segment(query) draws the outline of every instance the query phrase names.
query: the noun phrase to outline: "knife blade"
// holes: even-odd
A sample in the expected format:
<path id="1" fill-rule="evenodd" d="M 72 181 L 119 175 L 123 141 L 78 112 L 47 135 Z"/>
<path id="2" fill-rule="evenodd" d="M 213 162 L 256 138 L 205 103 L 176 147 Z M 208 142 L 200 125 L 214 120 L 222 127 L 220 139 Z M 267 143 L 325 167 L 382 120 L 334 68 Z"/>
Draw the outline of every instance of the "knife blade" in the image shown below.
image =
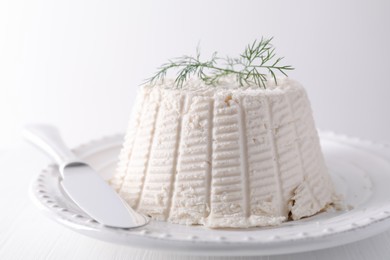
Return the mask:
<path id="1" fill-rule="evenodd" d="M 69 150 L 63 142 L 57 129 L 52 126 L 39 124 L 40 125 L 31 125 L 24 128 L 23 134 L 24 138 L 39 148 L 51 157 L 57 162 L 62 177 L 61 186 L 71 200 L 82 210 L 89 216 L 105 226 L 121 228 L 133 228 L 145 225 L 149 222 L 149 218 L 133 210 L 98 173 Z"/>

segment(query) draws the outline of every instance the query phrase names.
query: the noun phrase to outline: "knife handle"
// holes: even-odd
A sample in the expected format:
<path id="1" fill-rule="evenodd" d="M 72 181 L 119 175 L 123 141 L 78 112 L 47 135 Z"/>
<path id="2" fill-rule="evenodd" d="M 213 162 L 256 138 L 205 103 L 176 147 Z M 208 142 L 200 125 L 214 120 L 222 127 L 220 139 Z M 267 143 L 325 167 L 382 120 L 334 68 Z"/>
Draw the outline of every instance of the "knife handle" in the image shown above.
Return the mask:
<path id="1" fill-rule="evenodd" d="M 32 125 L 27 125 L 23 130 L 23 135 L 24 139 L 28 141 L 44 152 L 49 156 L 54 159 L 61 168 L 68 164 L 80 161 L 72 151 L 66 146 L 61 137 L 58 130 L 54 127 L 50 125 L 40 124 L 34 124 Z"/>

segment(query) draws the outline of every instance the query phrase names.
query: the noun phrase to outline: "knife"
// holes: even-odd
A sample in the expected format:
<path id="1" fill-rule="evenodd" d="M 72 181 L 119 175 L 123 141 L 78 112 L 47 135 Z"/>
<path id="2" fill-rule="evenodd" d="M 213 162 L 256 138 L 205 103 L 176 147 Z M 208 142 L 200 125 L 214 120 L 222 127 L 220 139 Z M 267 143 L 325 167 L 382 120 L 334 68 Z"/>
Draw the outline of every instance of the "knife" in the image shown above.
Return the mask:
<path id="1" fill-rule="evenodd" d="M 49 125 L 38 124 L 25 127 L 23 133 L 24 138 L 39 148 L 57 162 L 62 179 L 60 183 L 66 193 L 80 209 L 82 209 L 85 213 L 98 222 L 106 226 L 120 228 L 133 228 L 143 226 L 149 222 L 149 218 L 133 210 L 98 173 L 69 150 L 63 142 L 57 129 Z"/>

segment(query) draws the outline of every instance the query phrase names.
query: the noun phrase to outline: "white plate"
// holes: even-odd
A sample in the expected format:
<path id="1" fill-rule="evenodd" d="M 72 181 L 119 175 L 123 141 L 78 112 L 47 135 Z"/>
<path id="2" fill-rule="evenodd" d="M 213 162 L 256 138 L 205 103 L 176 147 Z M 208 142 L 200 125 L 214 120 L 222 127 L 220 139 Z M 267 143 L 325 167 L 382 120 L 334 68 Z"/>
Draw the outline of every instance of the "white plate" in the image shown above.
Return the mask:
<path id="1" fill-rule="evenodd" d="M 232 229 L 215 230 L 205 228 L 201 226 L 186 226 L 155 221 L 146 226 L 130 230 L 107 228 L 94 221 L 87 216 L 61 191 L 59 183 L 60 179 L 58 171 L 55 166 L 49 166 L 40 173 L 33 181 L 31 191 L 32 197 L 38 206 L 53 219 L 71 229 L 88 236 L 114 243 L 149 249 L 166 250 L 188 254 L 203 255 L 263 255 L 282 254 L 320 249 L 336 246 L 360 240 L 379 233 L 390 227 L 390 148 L 386 146 L 328 133 L 321 133 L 321 142 L 328 168 L 337 187 L 338 192 L 344 195 L 346 203 L 354 208 L 348 211 L 326 212 L 298 221 L 283 223 L 280 227 L 266 228 Z M 79 156 L 89 162 L 106 180 L 113 174 L 123 137 L 118 135 L 91 142 L 79 147 L 74 150 Z"/>

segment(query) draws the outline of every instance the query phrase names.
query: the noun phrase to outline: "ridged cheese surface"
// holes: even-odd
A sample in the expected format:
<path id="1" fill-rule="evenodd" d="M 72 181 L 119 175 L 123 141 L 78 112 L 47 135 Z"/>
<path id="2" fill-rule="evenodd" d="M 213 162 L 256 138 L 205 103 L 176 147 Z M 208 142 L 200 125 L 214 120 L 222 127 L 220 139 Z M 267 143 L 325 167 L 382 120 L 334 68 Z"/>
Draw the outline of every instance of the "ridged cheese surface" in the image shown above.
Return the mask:
<path id="1" fill-rule="evenodd" d="M 295 220 L 318 213 L 333 201 L 333 185 L 326 169 L 312 115 L 310 104 L 305 91 L 297 82 L 287 79 L 282 79 L 277 86 L 270 84 L 267 89 L 230 87 L 229 84 L 218 87 L 206 87 L 196 81 L 193 86 L 182 89 L 169 88 L 169 84 L 157 86 L 145 86 L 139 93 L 120 156 L 117 172 L 111 182 L 123 198 L 135 209 L 151 216 L 155 219 L 183 224 L 199 224 L 214 228 L 221 227 L 247 227 L 277 225 L 289 218 Z"/>

